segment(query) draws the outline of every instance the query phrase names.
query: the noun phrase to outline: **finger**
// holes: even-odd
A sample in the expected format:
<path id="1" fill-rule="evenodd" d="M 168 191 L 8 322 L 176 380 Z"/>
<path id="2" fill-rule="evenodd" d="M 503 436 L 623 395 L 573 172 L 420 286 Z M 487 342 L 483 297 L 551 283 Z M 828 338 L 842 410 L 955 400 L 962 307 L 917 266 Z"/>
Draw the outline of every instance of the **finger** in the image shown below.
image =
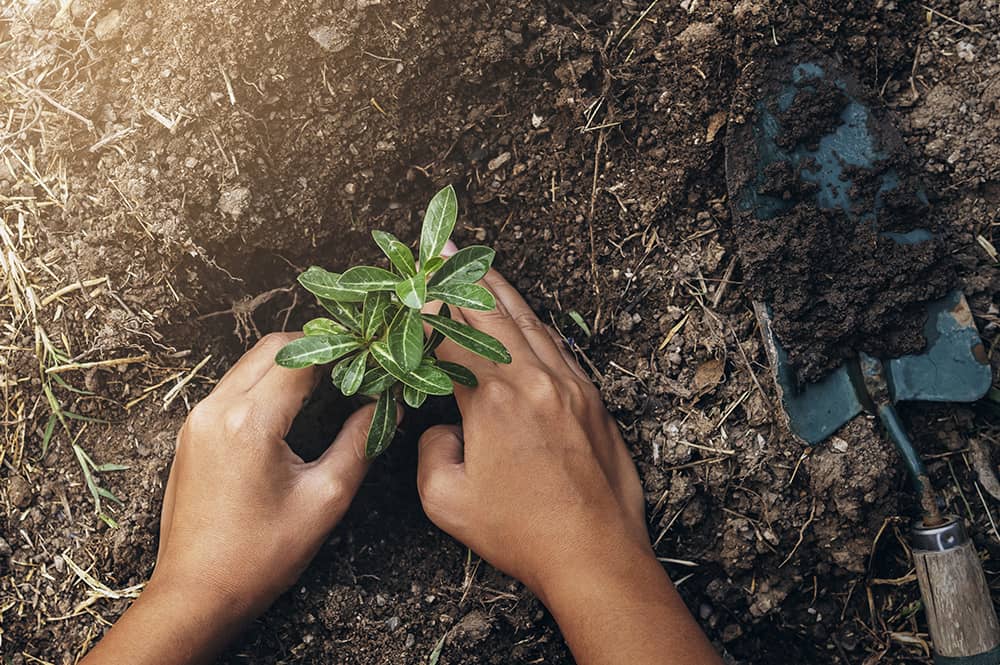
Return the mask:
<path id="1" fill-rule="evenodd" d="M 294 420 L 306 402 L 318 383 L 322 368 L 315 366 L 299 369 L 289 369 L 275 365 L 252 387 L 248 395 L 258 409 L 262 424 L 266 425 L 267 430 L 282 439 L 288 433 Z"/>
<path id="2" fill-rule="evenodd" d="M 356 494 L 370 466 L 370 461 L 365 454 L 367 436 L 376 405 L 370 404 L 355 411 L 348 419 L 329 448 L 316 460 L 311 463 L 309 472 L 315 480 L 327 489 L 332 489 L 347 506 Z M 402 416 L 402 409 L 397 407 L 397 425 Z"/>
<path id="3" fill-rule="evenodd" d="M 564 338 L 551 326 L 545 325 L 546 330 L 557 347 L 565 363 L 572 372 L 580 378 L 590 383 L 590 379 L 580 366 L 577 360 L 566 344 Z"/>
<path id="4" fill-rule="evenodd" d="M 441 360 L 461 364 L 478 376 L 484 376 L 496 368 L 496 364 L 460 346 L 445 338 L 435 351 L 435 356 Z M 460 408 L 462 408 L 463 402 L 470 392 L 470 388 L 456 384 L 454 394 Z M 421 311 L 425 313 L 438 314 L 443 304 L 439 301 L 432 301 L 425 304 Z M 453 307 L 450 311 L 451 318 L 460 323 L 467 323 L 461 310 Z M 430 334 L 433 329 L 425 323 L 425 334 Z"/>
<path id="5" fill-rule="evenodd" d="M 447 517 L 447 506 L 450 502 L 450 497 L 461 488 L 465 481 L 462 428 L 455 425 L 440 425 L 429 428 L 420 438 L 417 479 L 418 490 L 425 512 L 438 526 L 447 530 L 450 526 Z"/>
<path id="6" fill-rule="evenodd" d="M 230 368 L 217 384 L 212 393 L 227 393 L 231 394 L 248 392 L 275 364 L 274 359 L 278 351 L 290 342 L 303 335 L 299 333 L 270 333 L 262 338 Z"/>
<path id="7" fill-rule="evenodd" d="M 463 310 L 466 319 L 471 325 L 497 337 L 489 327 L 501 322 L 505 325 L 497 330 L 515 337 L 505 329 L 511 325 L 519 331 L 518 341 L 523 340 L 534 356 L 547 366 L 556 367 L 563 364 L 562 356 L 538 317 L 513 286 L 496 270 L 490 270 L 481 281 L 494 295 L 497 301 L 497 309 L 491 312 Z M 508 347 L 512 355 L 516 349 Z"/>

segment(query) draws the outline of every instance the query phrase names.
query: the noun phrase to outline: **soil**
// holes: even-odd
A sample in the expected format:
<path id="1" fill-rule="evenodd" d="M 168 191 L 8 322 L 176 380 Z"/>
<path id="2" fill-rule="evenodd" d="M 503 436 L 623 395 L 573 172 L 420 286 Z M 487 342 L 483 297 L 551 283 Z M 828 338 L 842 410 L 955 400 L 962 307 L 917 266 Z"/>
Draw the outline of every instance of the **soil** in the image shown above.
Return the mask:
<path id="1" fill-rule="evenodd" d="M 654 547 L 692 610 L 729 662 L 930 663 L 904 536 L 914 502 L 891 449 L 871 419 L 861 416 L 820 446 L 804 450 L 781 426 L 751 305 L 756 293 L 729 216 L 723 138 L 742 120 L 733 104 L 738 78 L 793 42 L 838 57 L 892 111 L 930 197 L 929 216 L 974 311 L 993 363 L 1000 327 L 995 229 L 1000 221 L 1000 30 L 996 3 L 943 0 L 930 12 L 913 3 L 686 0 L 681 3 L 480 1 L 455 7 L 437 0 L 335 0 L 327 3 L 74 0 L 60 3 L 15 3 L 0 14 L 0 59 L 9 75 L 0 84 L 0 180 L 3 283 L 0 369 L 5 408 L 0 477 L 0 649 L 10 663 L 73 663 L 128 605 L 129 588 L 147 579 L 154 563 L 160 503 L 175 433 L 188 410 L 261 332 L 301 325 L 316 309 L 292 281 L 310 263 L 334 269 L 379 258 L 367 232 L 378 227 L 413 242 L 423 206 L 437 188 L 452 182 L 460 195 L 459 243 L 483 242 L 498 249 L 497 263 L 540 313 L 571 339 L 625 433 L 643 478 Z M 448 400 L 406 419 L 402 436 L 375 466 L 353 507 L 303 578 L 219 660 L 226 663 L 571 663 L 553 620 L 530 594 L 434 528 L 421 512 L 414 485 L 414 438 L 432 421 L 457 416 Z M 1000 547 L 993 503 L 966 460 L 968 439 L 1000 440 L 996 408 L 989 400 L 974 405 L 904 406 L 903 415 L 951 512 L 965 516 L 994 586 Z M 349 406 L 318 396 L 291 438 L 296 450 L 315 455 Z M 97 476 L 123 503 L 103 502 L 114 527 L 97 518 L 72 446 L 74 442 L 99 463 L 127 463 L 130 469 Z M 55 375 L 39 372 L 39 354 L 46 366 L 78 364 Z M 53 402 L 71 416 L 51 421 Z M 584 317 L 589 337 L 569 313 Z"/>
<path id="2" fill-rule="evenodd" d="M 735 104 L 750 105 L 742 124 L 731 123 L 727 139 L 727 164 L 734 236 L 737 241 L 747 288 L 755 299 L 769 304 L 773 328 L 801 382 L 816 381 L 861 351 L 886 359 L 921 352 L 926 344 L 923 334 L 927 303 L 944 296 L 957 282 L 949 254 L 948 226 L 933 228 L 918 169 L 895 128 L 895 118 L 887 114 L 876 96 L 833 62 L 799 49 L 791 52 L 758 69 L 745 71 L 738 83 Z M 874 153 L 882 156 L 867 167 L 852 166 L 837 152 L 843 173 L 835 187 L 814 182 L 822 168 L 815 158 L 822 138 L 835 133 L 846 122 L 844 113 L 853 101 L 869 109 L 867 127 Z M 789 77 L 800 62 L 817 63 L 826 74 L 793 84 Z M 847 210 L 819 202 L 818 196 L 828 191 L 845 194 L 851 204 Z M 919 242 L 902 242 L 890 234 L 907 234 L 919 230 L 937 235 Z M 765 117 L 776 120 L 779 130 L 772 142 L 764 138 Z M 789 86 L 795 94 L 786 108 L 779 108 L 779 101 Z M 743 204 L 751 191 L 755 204 Z M 899 182 L 885 192 L 890 178 Z"/>

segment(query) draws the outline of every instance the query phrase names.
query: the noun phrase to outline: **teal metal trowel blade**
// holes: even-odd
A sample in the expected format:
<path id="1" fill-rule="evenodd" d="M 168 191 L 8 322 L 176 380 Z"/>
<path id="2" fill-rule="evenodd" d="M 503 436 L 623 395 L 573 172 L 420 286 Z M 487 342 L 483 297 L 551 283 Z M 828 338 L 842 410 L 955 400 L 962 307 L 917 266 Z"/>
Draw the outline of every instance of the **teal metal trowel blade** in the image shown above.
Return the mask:
<path id="1" fill-rule="evenodd" d="M 896 170 L 875 165 L 905 146 L 895 128 L 884 118 L 873 112 L 856 80 L 830 59 L 819 57 L 774 60 L 767 66 L 762 79 L 773 82 L 766 93 L 761 90 L 748 123 L 730 125 L 726 141 L 726 162 L 730 201 L 737 219 L 748 213 L 762 220 L 780 216 L 797 202 L 761 193 L 765 170 L 775 162 L 788 162 L 799 177 L 816 185 L 810 193 L 818 208 L 842 211 L 859 224 L 876 224 L 885 196 L 901 185 Z M 881 361 L 889 402 L 913 400 L 945 402 L 970 402 L 981 398 L 991 386 L 992 372 L 963 293 L 956 291 L 929 305 L 924 331 L 928 343 L 921 353 Z M 823 440 L 864 410 L 875 411 L 857 359 L 847 362 L 816 383 L 801 384 L 771 326 L 771 312 L 766 302 L 754 303 L 780 399 L 791 432 L 811 445 Z M 847 97 L 837 126 L 819 138 L 784 149 L 776 141 L 783 129 L 776 114 L 789 109 L 799 92 L 810 91 L 818 79 L 835 84 Z M 852 175 L 866 169 L 880 174 L 873 208 L 861 209 L 852 198 Z M 903 233 L 882 232 L 883 237 L 902 244 L 916 244 L 934 239 L 929 230 L 918 229 Z M 736 181 L 734 173 L 757 174 L 755 178 Z"/>

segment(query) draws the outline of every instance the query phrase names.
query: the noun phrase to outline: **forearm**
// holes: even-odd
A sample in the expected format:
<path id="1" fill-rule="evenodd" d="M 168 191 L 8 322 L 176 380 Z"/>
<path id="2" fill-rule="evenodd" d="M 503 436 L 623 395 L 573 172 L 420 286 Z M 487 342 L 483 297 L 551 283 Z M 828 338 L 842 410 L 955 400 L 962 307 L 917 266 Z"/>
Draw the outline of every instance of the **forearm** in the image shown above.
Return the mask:
<path id="1" fill-rule="evenodd" d="M 220 598 L 204 598 L 199 594 L 169 585 L 159 586 L 152 581 L 148 587 L 83 661 L 82 665 L 118 665 L 122 663 L 133 665 L 197 665 L 210 662 L 249 620 L 233 605 Z"/>
<path id="2" fill-rule="evenodd" d="M 617 560 L 613 566 L 591 566 L 585 571 L 567 571 L 540 595 L 554 616 L 577 662 L 583 665 L 602 665 L 616 663 L 635 665 L 699 664 L 708 665 L 722 662 L 693 618 L 656 558 L 650 553 L 635 553 Z"/>

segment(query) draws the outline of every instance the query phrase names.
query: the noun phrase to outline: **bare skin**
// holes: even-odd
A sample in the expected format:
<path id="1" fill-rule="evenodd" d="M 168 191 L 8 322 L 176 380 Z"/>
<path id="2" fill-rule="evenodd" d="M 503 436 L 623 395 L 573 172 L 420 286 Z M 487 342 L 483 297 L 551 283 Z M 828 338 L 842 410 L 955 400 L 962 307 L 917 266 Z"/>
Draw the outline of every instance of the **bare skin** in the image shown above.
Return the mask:
<path id="1" fill-rule="evenodd" d="M 431 427 L 421 438 L 417 485 L 426 513 L 434 523 L 501 570 L 522 581 L 552 611 L 577 662 L 586 665 L 617 663 L 710 665 L 722 662 L 680 599 L 654 555 L 647 535 L 641 486 L 628 450 L 597 392 L 570 353 L 499 274 L 492 270 L 483 281 L 499 301 L 496 312 L 459 311 L 455 315 L 503 341 L 514 359 L 512 365 L 495 365 L 446 342 L 438 348 L 440 358 L 465 364 L 478 375 L 478 388 L 455 388 L 463 425 Z M 294 335 L 268 335 L 227 373 L 208 397 L 194 409 L 181 430 L 164 500 L 159 551 L 155 572 L 141 596 L 88 655 L 83 664 L 182 665 L 211 662 L 227 642 L 293 584 L 347 509 L 368 469 L 363 448 L 371 406 L 354 413 L 327 452 L 312 464 L 303 462 L 283 442 L 292 420 L 320 377 L 318 369 L 288 370 L 273 365 L 274 353 Z"/>

